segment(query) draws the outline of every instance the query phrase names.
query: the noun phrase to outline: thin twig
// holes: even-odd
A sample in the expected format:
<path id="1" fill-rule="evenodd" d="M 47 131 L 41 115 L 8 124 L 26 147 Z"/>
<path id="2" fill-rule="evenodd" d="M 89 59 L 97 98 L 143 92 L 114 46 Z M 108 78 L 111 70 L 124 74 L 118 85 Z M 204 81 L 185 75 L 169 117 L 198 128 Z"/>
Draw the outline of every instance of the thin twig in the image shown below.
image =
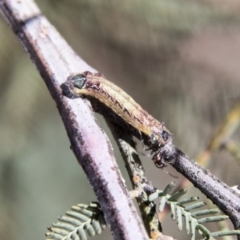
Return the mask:
<path id="1" fill-rule="evenodd" d="M 209 171 L 202 168 L 172 144 L 169 144 L 165 150 L 164 154 L 166 159 L 168 159 L 173 167 L 187 178 L 209 198 L 226 214 L 229 216 L 234 225 L 235 229 L 240 229 L 240 196 L 236 192 L 209 172 Z"/>
<path id="2" fill-rule="evenodd" d="M 35 64 L 49 89 L 52 96 L 56 103 L 68 134 L 73 151 L 86 174 L 100 203 L 106 219 L 110 226 L 115 239 L 147 239 L 147 235 L 128 193 L 117 166 L 114 158 L 111 145 L 106 136 L 99 127 L 88 104 L 81 99 L 78 99 L 73 101 L 63 96 L 60 86 L 67 78 L 70 74 L 87 70 L 92 71 L 96 71 L 78 57 L 56 30 L 41 13 L 35 3 L 30 0 L 19 1 L 15 0 L 10 0 L 6 1 L 0 0 L 0 9 L 2 14 L 8 22 Z"/>

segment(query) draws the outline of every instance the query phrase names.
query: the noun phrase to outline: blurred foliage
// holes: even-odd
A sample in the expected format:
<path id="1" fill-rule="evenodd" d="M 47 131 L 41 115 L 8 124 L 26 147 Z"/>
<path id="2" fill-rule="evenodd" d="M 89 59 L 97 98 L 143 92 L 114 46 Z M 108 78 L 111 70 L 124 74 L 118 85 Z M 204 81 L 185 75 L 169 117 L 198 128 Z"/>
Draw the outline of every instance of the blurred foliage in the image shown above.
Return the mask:
<path id="1" fill-rule="evenodd" d="M 174 142 L 193 158 L 204 149 L 210 137 L 239 95 L 240 83 L 239 60 L 240 34 L 238 29 L 240 24 L 239 11 L 240 1 L 223 1 L 207 0 L 195 1 L 159 0 L 145 1 L 61 0 L 37 1 L 39 7 L 81 57 L 111 80 L 116 83 L 133 96 L 143 107 L 168 126 L 175 135 Z M 69 142 L 53 101 L 36 70 L 14 35 L 1 17 L 0 22 L 0 161 L 0 210 L 3 221 L 0 222 L 0 238 L 12 240 L 42 239 L 46 228 L 60 213 L 76 202 L 88 202 L 95 199 L 81 168 L 76 167 L 77 163 L 69 149 Z M 218 162 L 212 172 L 231 185 L 239 181 L 238 167 L 231 157 L 227 154 L 216 156 Z M 165 185 L 166 174 L 158 172 L 147 158 L 145 169 L 151 172 L 151 179 L 155 185 Z M 164 232 L 182 239 L 187 239 L 172 231 L 171 222 L 163 223 Z M 102 239 L 111 239 L 111 235 L 105 235 Z"/>

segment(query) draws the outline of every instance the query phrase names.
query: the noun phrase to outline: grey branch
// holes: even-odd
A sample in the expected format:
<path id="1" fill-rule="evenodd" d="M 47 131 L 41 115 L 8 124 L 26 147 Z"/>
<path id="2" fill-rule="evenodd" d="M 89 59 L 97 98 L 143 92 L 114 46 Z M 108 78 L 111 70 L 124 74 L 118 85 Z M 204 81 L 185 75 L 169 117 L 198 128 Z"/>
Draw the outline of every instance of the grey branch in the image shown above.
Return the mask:
<path id="1" fill-rule="evenodd" d="M 168 159 L 173 167 L 187 178 L 210 199 L 226 214 L 229 216 L 234 225 L 235 229 L 240 229 L 240 195 L 220 180 L 213 175 L 209 171 L 202 168 L 172 144 L 169 144 L 165 150 L 164 154 L 166 159 Z"/>
<path id="2" fill-rule="evenodd" d="M 95 70 L 78 57 L 56 30 L 42 14 L 34 2 L 30 0 L 19 1 L 15 0 L 10 0 L 6 1 L 0 0 L 0 9 L 2 14 L 8 22 L 35 64 L 46 84 L 54 100 L 55 100 L 70 140 L 73 151 L 84 170 L 89 180 L 100 203 L 106 219 L 110 226 L 115 239 L 148 239 L 147 235 L 134 206 L 130 198 L 122 177 L 119 171 L 113 155 L 112 147 L 106 136 L 99 127 L 88 104 L 81 99 L 77 99 L 73 101 L 63 96 L 60 86 L 67 78 L 71 74 L 88 70 L 94 72 Z"/>

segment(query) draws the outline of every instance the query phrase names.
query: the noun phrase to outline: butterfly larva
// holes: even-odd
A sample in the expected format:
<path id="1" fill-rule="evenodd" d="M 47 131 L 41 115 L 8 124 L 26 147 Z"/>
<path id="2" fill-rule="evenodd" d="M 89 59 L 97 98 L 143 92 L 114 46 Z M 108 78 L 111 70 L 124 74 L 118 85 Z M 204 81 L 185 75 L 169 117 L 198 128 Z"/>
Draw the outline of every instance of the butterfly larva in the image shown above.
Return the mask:
<path id="1" fill-rule="evenodd" d="M 139 131 L 149 137 L 150 145 L 150 149 L 155 149 L 163 146 L 172 139 L 172 135 L 169 131 L 164 125 L 164 123 L 159 122 L 148 113 L 138 104 L 126 93 L 120 88 L 114 84 L 104 78 L 101 74 L 97 73 L 92 73 L 87 71 L 81 74 L 77 74 L 69 77 L 64 87 L 64 94 L 72 98 L 78 97 L 82 95 L 90 96 L 98 100 L 103 103 L 110 108 L 119 116 L 125 121 Z M 159 159 L 160 159 L 159 153 L 158 155 L 154 155 L 156 160 L 160 163 L 162 168 L 162 164 Z"/>

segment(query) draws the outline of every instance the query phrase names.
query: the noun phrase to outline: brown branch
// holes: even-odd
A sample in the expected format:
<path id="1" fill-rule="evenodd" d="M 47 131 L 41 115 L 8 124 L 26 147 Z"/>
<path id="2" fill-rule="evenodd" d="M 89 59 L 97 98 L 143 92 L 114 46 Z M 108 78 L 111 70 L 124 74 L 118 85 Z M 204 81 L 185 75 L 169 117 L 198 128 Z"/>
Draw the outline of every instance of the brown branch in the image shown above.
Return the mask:
<path id="1" fill-rule="evenodd" d="M 72 148 L 79 162 L 83 168 L 91 184 L 105 215 L 115 239 L 148 239 L 145 230 L 137 214 L 117 166 L 113 154 L 112 147 L 106 136 L 99 127 L 88 104 L 81 99 L 77 99 L 73 101 L 63 96 L 60 86 L 67 78 L 70 74 L 87 70 L 92 71 L 95 70 L 78 57 L 56 30 L 41 13 L 33 1 L 29 0 L 0 0 L 0 9 L 2 14 L 8 22 L 37 67 L 57 105 L 71 143 Z"/>

